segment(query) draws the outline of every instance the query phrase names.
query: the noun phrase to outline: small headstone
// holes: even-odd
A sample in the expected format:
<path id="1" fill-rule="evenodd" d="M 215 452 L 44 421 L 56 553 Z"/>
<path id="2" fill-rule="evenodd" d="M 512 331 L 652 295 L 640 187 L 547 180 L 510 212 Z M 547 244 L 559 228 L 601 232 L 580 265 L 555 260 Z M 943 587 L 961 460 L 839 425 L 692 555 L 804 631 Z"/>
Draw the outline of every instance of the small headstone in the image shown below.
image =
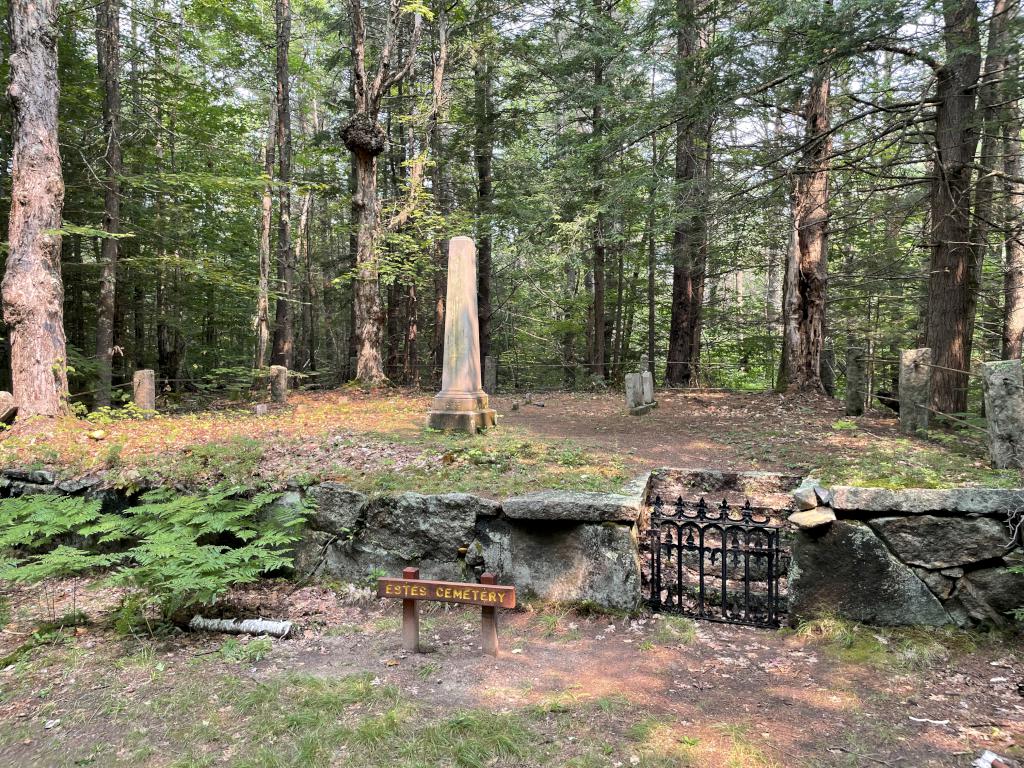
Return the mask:
<path id="1" fill-rule="evenodd" d="M 149 369 L 142 369 L 134 372 L 133 377 L 133 401 L 136 407 L 143 411 L 152 412 L 156 410 L 155 395 L 155 374 L 153 370 Z"/>
<path id="2" fill-rule="evenodd" d="M 496 395 L 498 374 L 498 363 L 497 358 L 489 355 L 484 358 L 483 387 L 484 391 L 490 395 Z"/>
<path id="3" fill-rule="evenodd" d="M 653 376 L 648 370 L 644 370 L 640 373 L 643 398 L 645 404 L 655 404 L 654 395 L 654 383 Z"/>
<path id="4" fill-rule="evenodd" d="M 990 458 L 994 469 L 1024 468 L 1024 372 L 1020 358 L 986 363 L 982 364 L 982 376 Z"/>
<path id="5" fill-rule="evenodd" d="M 846 382 L 845 413 L 849 416 L 859 416 L 863 414 L 865 402 L 865 382 L 864 349 L 859 347 L 848 347 L 846 359 Z"/>
<path id="6" fill-rule="evenodd" d="M 266 416 L 269 412 L 269 406 L 266 404 L 257 404 L 254 409 L 256 416 Z"/>
<path id="7" fill-rule="evenodd" d="M 13 423 L 17 413 L 17 407 L 13 396 L 10 392 L 4 391 L 0 391 L 0 422 L 7 424 Z"/>
<path id="8" fill-rule="evenodd" d="M 282 404 L 287 402 L 288 394 L 288 368 L 278 365 L 274 365 L 270 367 L 270 378 L 271 398 L 274 403 Z"/>
<path id="9" fill-rule="evenodd" d="M 630 373 L 625 375 L 624 381 L 626 405 L 631 415 L 641 415 L 647 412 L 653 408 L 653 404 L 645 401 L 644 396 L 644 387 L 642 374 L 638 373 Z"/>
<path id="10" fill-rule="evenodd" d="M 901 431 L 905 433 L 914 433 L 927 430 L 929 419 L 929 409 L 931 400 L 932 358 L 930 347 L 912 350 L 901 350 L 899 376 L 899 406 Z"/>
<path id="11" fill-rule="evenodd" d="M 642 372 L 650 370 L 649 358 L 645 352 L 641 357 L 640 364 L 640 371 Z"/>

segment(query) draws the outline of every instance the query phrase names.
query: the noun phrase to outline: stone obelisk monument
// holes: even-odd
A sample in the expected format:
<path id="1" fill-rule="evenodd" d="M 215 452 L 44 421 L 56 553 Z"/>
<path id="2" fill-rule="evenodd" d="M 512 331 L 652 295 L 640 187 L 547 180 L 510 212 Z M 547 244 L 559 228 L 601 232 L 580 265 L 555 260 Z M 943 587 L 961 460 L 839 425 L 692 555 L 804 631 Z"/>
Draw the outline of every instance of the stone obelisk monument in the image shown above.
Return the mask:
<path id="1" fill-rule="evenodd" d="M 472 432 L 496 425 L 495 411 L 488 408 L 488 396 L 482 388 L 480 369 L 476 249 L 472 238 L 461 236 L 449 240 L 449 249 L 442 385 L 441 391 L 434 397 L 432 410 L 428 413 L 427 426 L 434 429 Z"/>

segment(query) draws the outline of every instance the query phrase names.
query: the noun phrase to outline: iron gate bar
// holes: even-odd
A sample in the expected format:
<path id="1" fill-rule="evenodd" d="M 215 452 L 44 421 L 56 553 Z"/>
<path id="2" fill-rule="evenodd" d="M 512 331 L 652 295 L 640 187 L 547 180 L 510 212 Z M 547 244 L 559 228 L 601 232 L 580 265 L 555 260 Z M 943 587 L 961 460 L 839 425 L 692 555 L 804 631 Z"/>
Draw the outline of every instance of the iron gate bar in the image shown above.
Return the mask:
<path id="1" fill-rule="evenodd" d="M 706 620 L 763 627 L 778 627 L 782 555 L 779 526 L 773 525 L 769 515 L 755 511 L 748 499 L 736 514 L 725 499 L 712 509 L 703 497 L 690 510 L 679 496 L 672 512 L 666 513 L 664 503 L 659 495 L 654 502 L 649 533 L 651 557 L 651 592 L 648 601 L 653 609 L 679 613 Z M 688 584 L 683 560 L 688 552 L 697 556 L 696 609 L 690 608 L 683 601 Z M 729 589 L 729 582 L 737 580 L 735 573 L 730 580 L 730 556 L 734 570 L 739 567 L 742 554 L 742 610 L 736 605 L 738 593 Z M 706 581 L 720 580 L 717 604 L 709 604 Z M 721 557 L 719 575 L 709 575 L 704 561 L 708 555 L 713 569 L 717 557 Z M 752 609 L 751 598 L 760 595 L 764 598 L 764 611 Z M 673 553 L 675 557 L 674 585 L 665 581 L 672 578 L 664 565 L 671 565 Z M 764 560 L 764 579 L 751 571 L 752 559 L 756 570 L 760 561 Z M 763 592 L 752 593 L 751 585 L 765 584 Z"/>

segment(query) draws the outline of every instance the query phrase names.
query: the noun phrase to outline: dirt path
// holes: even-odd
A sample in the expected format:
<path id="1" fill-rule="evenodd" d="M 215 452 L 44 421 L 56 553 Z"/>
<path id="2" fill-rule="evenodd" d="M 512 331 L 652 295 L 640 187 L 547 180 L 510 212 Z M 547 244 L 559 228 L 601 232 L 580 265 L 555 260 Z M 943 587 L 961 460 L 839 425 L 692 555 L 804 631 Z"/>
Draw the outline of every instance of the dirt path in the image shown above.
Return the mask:
<path id="1" fill-rule="evenodd" d="M 829 398 L 790 397 L 768 393 L 701 392 L 662 390 L 657 393 L 658 407 L 642 417 L 629 416 L 618 394 L 580 394 L 554 393 L 533 397 L 533 403 L 527 404 L 524 397 L 500 397 L 493 399 L 504 423 L 546 437 L 563 436 L 594 448 L 609 450 L 647 467 L 712 467 L 723 469 L 799 470 L 813 467 L 832 452 L 856 450 L 866 445 L 871 436 L 890 438 L 897 436 L 896 421 L 879 413 L 859 419 L 869 434 L 836 434 L 830 426 L 844 417 L 842 404 Z"/>
<path id="2" fill-rule="evenodd" d="M 245 654 L 246 643 L 217 635 L 185 635 L 162 641 L 125 639 L 104 626 L 114 594 L 90 593 L 81 605 L 99 623 L 62 642 L 40 647 L 0 673 L 0 766 L 386 765 L 391 766 L 686 766 L 965 766 L 985 748 L 1016 759 L 1024 757 L 1024 701 L 1016 688 L 1024 678 L 1024 651 L 1019 640 L 929 632 L 898 633 L 848 627 L 851 637 L 837 639 L 648 616 L 635 619 L 576 614 L 553 606 L 535 605 L 502 616 L 502 657 L 496 660 L 479 653 L 477 611 L 429 606 L 422 624 L 426 653 L 411 656 L 400 651 L 397 603 L 340 599 L 331 589 L 266 586 L 237 593 L 236 603 L 254 612 L 299 621 L 296 637 L 267 644 L 264 659 Z M 445 741 L 436 758 L 397 758 L 403 739 L 426 722 L 472 723 L 509 729 L 508 741 L 485 747 Z M 362 679 L 367 691 L 389 691 L 388 711 L 327 697 L 320 687 Z M 347 759 L 366 729 L 382 727 L 379 718 L 394 719 L 393 755 L 379 742 L 380 758 Z M 0 634 L 6 647 L 23 634 L 37 603 L 34 594 L 20 590 L 14 603 L 17 621 Z M 320 731 L 326 708 L 339 707 L 327 720 L 355 718 L 359 728 L 334 733 L 335 743 Z M 334 745 L 319 758 L 299 757 L 305 732 Z M 269 736 L 268 712 L 280 713 L 279 729 Z M 420 751 L 434 742 L 414 743 Z"/>

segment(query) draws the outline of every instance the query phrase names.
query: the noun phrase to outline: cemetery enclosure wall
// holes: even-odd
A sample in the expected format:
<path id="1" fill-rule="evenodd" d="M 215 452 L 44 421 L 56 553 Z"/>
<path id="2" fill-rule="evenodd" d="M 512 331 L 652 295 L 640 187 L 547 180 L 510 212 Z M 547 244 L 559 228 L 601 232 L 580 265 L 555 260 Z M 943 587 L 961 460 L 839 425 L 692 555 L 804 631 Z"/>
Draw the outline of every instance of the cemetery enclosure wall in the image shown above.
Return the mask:
<path id="1" fill-rule="evenodd" d="M 1005 623 L 1010 611 L 1024 606 L 1024 576 L 1010 573 L 1009 566 L 1024 565 L 1020 544 L 1012 542 L 1008 517 L 1024 512 L 1024 490 L 965 489 L 892 491 L 872 488 L 820 488 L 814 480 L 782 475 L 663 469 L 641 478 L 619 495 L 548 491 L 497 501 L 462 493 L 428 495 L 409 493 L 368 496 L 336 483 L 323 483 L 286 492 L 276 503 L 309 506 L 306 531 L 295 551 L 297 575 L 319 575 L 357 582 L 379 575 L 397 575 L 406 566 L 419 567 L 424 578 L 468 582 L 486 570 L 496 573 L 499 583 L 513 584 L 524 597 L 587 603 L 609 610 L 634 611 L 641 603 L 640 531 L 655 493 L 683 493 L 692 499 L 706 494 L 709 502 L 724 495 L 752 496 L 790 519 L 792 558 L 787 574 L 790 623 L 825 612 L 873 624 L 950 624 Z M 103 489 L 101 477 L 60 482 L 48 471 L 0 471 L 0 496 L 14 496 L 29 493 L 104 494 L 116 508 L 131 506 L 135 497 L 123 491 Z"/>

